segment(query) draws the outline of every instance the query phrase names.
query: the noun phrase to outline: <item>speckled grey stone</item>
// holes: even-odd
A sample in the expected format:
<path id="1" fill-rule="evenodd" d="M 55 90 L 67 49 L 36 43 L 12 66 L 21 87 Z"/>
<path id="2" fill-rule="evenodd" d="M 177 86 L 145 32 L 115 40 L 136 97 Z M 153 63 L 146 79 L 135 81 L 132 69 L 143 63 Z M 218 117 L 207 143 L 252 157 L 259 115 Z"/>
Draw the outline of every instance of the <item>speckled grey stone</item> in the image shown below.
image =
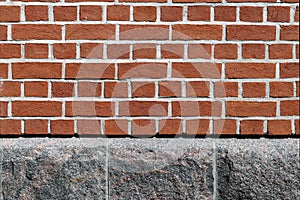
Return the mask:
<path id="1" fill-rule="evenodd" d="M 114 200 L 141 199 L 180 199 L 189 200 L 216 199 L 221 200 L 234 199 L 281 199 L 296 200 L 300 199 L 300 192 L 299 139 L 178 139 L 115 139 L 84 139 L 80 138 L 66 139 L 42 139 L 23 138 L 19 139 L 0 139 L 0 199 L 59 199 L 110 199 Z"/>
<path id="2" fill-rule="evenodd" d="M 65 139 L 16 139 L 2 140 L 2 191 L 3 199 L 44 199 L 105 199 L 105 160 L 106 146 L 104 142 L 100 140 L 88 139 Z"/>
<path id="3" fill-rule="evenodd" d="M 217 184 L 218 200 L 239 199 L 243 200 L 249 199 L 280 200 L 278 199 L 291 200 L 295 200 L 300 199 L 300 179 L 299 156 L 299 139 L 279 139 L 275 140 L 269 139 L 250 139 L 244 140 L 228 139 L 226 140 L 219 140 L 217 147 L 217 168 L 218 182 Z"/>
<path id="4" fill-rule="evenodd" d="M 137 200 L 144 199 L 212 199 L 213 195 L 213 180 L 212 173 L 213 145 L 210 140 L 163 139 L 131 139 L 123 140 L 112 140 L 109 146 L 109 195 L 110 199 L 117 199 L 124 200 L 135 199 Z"/>

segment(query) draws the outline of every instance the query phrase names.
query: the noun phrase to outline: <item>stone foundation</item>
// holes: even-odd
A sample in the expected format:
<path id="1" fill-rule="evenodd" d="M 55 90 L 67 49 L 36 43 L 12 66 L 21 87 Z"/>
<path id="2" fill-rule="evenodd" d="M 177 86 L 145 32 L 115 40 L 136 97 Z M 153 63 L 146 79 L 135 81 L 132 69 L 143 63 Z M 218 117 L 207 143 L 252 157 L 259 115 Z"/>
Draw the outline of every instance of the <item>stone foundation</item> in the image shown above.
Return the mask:
<path id="1" fill-rule="evenodd" d="M 1 159 L 1 199 L 135 199 L 200 199 L 295 199 L 300 198 L 299 145 L 299 139 L 163 139 L 97 139 L 93 138 L 51 139 L 1 139 L 0 145 Z"/>

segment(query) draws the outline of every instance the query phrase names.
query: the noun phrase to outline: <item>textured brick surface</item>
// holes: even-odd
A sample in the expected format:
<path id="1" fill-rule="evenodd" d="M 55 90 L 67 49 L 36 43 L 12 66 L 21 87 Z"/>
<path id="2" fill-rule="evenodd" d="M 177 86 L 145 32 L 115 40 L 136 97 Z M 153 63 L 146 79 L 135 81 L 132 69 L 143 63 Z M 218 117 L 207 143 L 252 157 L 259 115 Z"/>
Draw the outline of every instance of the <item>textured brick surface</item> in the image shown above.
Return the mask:
<path id="1" fill-rule="evenodd" d="M 144 136 L 175 137 L 218 136 L 231 137 L 295 137 L 299 131 L 297 120 L 299 120 L 299 6 L 297 0 L 172 0 L 48 0 L 0 0 L 0 137 L 22 136 L 65 137 L 88 135 L 99 137 L 109 136 L 136 137 Z"/>

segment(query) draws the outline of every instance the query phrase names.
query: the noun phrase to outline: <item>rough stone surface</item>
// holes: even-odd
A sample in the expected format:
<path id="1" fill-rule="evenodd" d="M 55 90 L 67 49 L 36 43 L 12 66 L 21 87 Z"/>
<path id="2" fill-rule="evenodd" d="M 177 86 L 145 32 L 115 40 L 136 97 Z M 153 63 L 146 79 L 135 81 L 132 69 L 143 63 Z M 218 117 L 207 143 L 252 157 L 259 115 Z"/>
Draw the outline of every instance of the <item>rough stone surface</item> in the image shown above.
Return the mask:
<path id="1" fill-rule="evenodd" d="M 81 199 L 105 199 L 105 159 L 106 145 L 99 140 L 95 141 L 88 139 L 82 139 L 11 139 L 2 141 L 2 191 L 3 199 Z"/>
<path id="2" fill-rule="evenodd" d="M 159 199 L 200 200 L 207 199 L 211 200 L 236 199 L 286 199 L 293 200 L 300 199 L 300 188 L 299 139 L 179 139 L 152 139 L 148 138 L 142 139 L 105 139 L 85 138 L 39 139 L 21 138 L 19 139 L 0 139 L 0 199 L 44 199 L 114 199 L 122 200 Z"/>
<path id="3" fill-rule="evenodd" d="M 262 199 L 266 200 L 277 199 L 288 199 L 293 200 L 300 199 L 300 179 L 299 156 L 299 139 L 289 140 L 280 139 L 278 140 L 267 139 L 253 140 L 239 140 L 231 139 L 229 140 L 219 140 L 217 147 L 217 169 L 218 183 L 217 187 L 218 197 L 219 200 L 226 199 Z"/>
<path id="4" fill-rule="evenodd" d="M 184 199 L 212 199 L 213 193 L 212 160 L 213 158 L 213 146 L 211 141 L 207 140 L 195 140 L 175 139 L 171 140 L 159 139 L 129 140 L 113 140 L 110 145 L 109 152 L 110 156 L 109 163 L 109 195 L 110 199 Z"/>

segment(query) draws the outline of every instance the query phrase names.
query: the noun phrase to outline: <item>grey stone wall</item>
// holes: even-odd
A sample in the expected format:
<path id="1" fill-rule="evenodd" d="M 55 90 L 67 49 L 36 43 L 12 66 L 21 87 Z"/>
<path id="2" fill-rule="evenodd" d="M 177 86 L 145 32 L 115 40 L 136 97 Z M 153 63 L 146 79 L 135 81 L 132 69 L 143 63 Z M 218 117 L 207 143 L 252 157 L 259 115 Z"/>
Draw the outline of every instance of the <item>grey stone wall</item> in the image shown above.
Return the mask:
<path id="1" fill-rule="evenodd" d="M 207 199 L 288 199 L 295 200 L 300 198 L 299 147 L 299 139 L 177 139 L 97 139 L 93 138 L 85 139 L 81 138 L 63 139 L 2 139 L 0 143 L 1 166 L 0 171 L 1 185 L 0 199 L 122 199 L 194 199 L 198 200 Z"/>

